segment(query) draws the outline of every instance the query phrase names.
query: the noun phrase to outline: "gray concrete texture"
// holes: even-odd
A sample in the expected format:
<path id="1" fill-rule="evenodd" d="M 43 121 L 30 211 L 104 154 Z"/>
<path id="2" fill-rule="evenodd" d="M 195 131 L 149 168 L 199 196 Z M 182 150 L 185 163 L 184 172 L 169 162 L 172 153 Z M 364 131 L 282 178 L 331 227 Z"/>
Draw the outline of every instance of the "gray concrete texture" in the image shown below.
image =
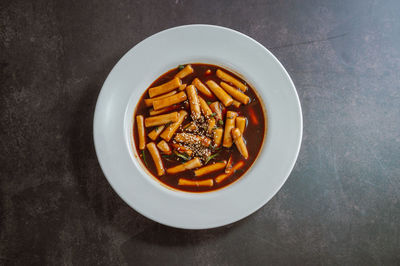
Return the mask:
<path id="1" fill-rule="evenodd" d="M 313 265 L 387 265 L 400 264 L 400 21 L 400 2 L 396 0 L 302 1 L 183 1 L 130 1 L 126 0 L 100 1 L 1 0 L 0 5 L 0 176 L 0 264 L 5 265 Z M 135 212 L 120 199 L 108 184 L 97 162 L 92 139 L 92 121 L 97 96 L 108 73 L 123 54 L 140 41 L 157 32 L 174 26 L 195 23 L 215 24 L 235 29 L 254 38 L 272 51 L 287 69 L 297 88 L 302 105 L 304 120 L 304 135 L 299 158 L 289 179 L 277 195 L 264 207 L 246 219 L 226 227 L 201 231 L 178 230 L 155 223 Z"/>

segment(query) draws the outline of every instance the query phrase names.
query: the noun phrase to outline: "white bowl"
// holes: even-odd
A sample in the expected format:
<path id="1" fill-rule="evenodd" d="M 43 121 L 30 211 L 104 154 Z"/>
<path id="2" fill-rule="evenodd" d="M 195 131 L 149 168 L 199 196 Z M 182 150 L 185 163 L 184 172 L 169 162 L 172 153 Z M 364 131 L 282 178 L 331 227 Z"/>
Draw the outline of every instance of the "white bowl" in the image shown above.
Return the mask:
<path id="1" fill-rule="evenodd" d="M 189 229 L 201 229 L 217 227 L 237 221 L 251 214 L 268 202 L 277 192 L 287 179 L 297 158 L 302 138 L 302 120 L 301 107 L 294 85 L 285 69 L 275 57 L 263 46 L 249 37 L 231 29 L 209 25 L 188 25 L 165 30 L 149 37 L 135 46 L 120 59 L 107 78 L 98 97 L 94 119 L 94 140 L 97 156 L 102 169 L 111 186 L 126 203 L 141 214 L 155 221 L 170 226 Z M 217 191 L 204 193 L 193 193 L 173 190 L 162 185 L 147 173 L 138 160 L 136 151 L 133 147 L 132 128 L 134 109 L 140 97 L 149 85 L 159 76 L 180 64 L 186 63 L 208 63 L 222 66 L 241 74 L 257 91 L 261 97 L 267 110 L 268 130 L 260 155 L 249 171 L 235 183 Z"/>

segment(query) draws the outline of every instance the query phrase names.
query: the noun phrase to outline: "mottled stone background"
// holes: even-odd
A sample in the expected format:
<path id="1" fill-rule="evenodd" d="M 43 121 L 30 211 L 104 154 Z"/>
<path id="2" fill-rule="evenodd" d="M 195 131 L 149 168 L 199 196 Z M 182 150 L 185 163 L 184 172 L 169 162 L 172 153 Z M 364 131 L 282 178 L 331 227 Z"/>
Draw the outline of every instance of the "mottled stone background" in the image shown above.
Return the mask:
<path id="1" fill-rule="evenodd" d="M 0 0 L 0 7 L 0 229 L 0 265 L 118 265 L 221 265 L 312 264 L 365 265 L 400 264 L 400 0 L 299 1 L 185 1 L 125 0 L 103 1 Z M 205 23 L 226 26 L 240 31 L 252 37 L 270 49 L 288 70 L 297 88 L 302 105 L 304 120 L 304 137 L 298 161 L 286 184 L 268 204 L 251 216 L 235 224 L 213 230 L 188 231 L 169 228 L 148 220 L 131 209 L 119 198 L 106 181 L 95 156 L 92 137 L 92 121 L 96 98 L 107 75 L 122 55 L 141 40 L 161 30 L 174 26 L 192 23 Z"/>

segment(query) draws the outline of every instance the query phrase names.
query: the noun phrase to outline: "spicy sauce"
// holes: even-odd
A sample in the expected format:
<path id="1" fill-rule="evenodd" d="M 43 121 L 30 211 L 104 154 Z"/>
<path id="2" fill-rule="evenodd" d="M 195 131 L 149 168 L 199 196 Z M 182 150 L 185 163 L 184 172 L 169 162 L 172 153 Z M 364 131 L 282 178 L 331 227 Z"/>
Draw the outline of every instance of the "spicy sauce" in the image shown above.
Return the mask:
<path id="1" fill-rule="evenodd" d="M 193 174 L 195 169 L 175 174 L 170 174 L 166 173 L 162 176 L 158 176 L 154 163 L 147 149 L 141 151 L 138 146 L 138 134 L 135 122 L 133 126 L 134 147 L 135 147 L 143 166 L 158 180 L 169 187 L 182 191 L 195 192 L 204 192 L 216 190 L 231 184 L 243 176 L 250 167 L 252 166 L 259 154 L 267 131 L 267 124 L 266 119 L 261 101 L 253 88 L 239 76 L 219 66 L 207 64 L 190 64 L 194 70 L 194 72 L 183 78 L 181 83 L 190 85 L 195 78 L 199 78 L 205 84 L 207 80 L 213 80 L 219 84 L 222 80 L 216 76 L 216 70 L 220 69 L 248 86 L 248 90 L 244 93 L 250 98 L 250 102 L 246 105 L 242 104 L 237 108 L 232 105 L 225 108 L 221 103 L 223 110 L 223 121 L 225 122 L 226 117 L 226 112 L 230 110 L 237 112 L 239 116 L 243 116 L 247 118 L 247 123 L 243 135 L 248 150 L 249 156 L 247 160 L 244 159 L 234 144 L 229 148 L 221 147 L 212 151 L 214 156 L 206 165 L 225 160 L 227 161 L 232 154 L 233 164 L 244 160 L 244 165 L 221 183 L 214 182 L 213 187 L 193 186 L 184 186 L 178 185 L 179 178 L 183 178 L 191 180 L 202 180 L 214 178 L 223 173 L 224 169 L 198 177 Z M 145 106 L 144 99 L 149 98 L 148 89 L 152 87 L 158 86 L 171 80 L 181 69 L 175 68 L 158 77 L 146 90 L 141 97 L 135 109 L 134 117 L 141 114 L 145 117 L 149 117 L 149 107 Z M 185 162 L 185 159 L 174 155 L 162 155 L 163 164 L 165 169 L 172 167 Z M 210 98 L 198 91 L 199 96 L 200 96 L 209 103 L 219 100 L 214 96 Z M 192 121 L 189 114 L 176 133 L 184 132 L 183 126 Z M 188 102 L 184 102 L 175 110 L 186 109 L 190 115 L 190 108 Z M 155 128 L 146 128 L 146 144 L 152 141 L 147 134 Z M 162 140 L 159 136 L 158 139 L 154 141 L 156 144 Z M 225 126 L 217 123 L 217 126 L 224 128 Z M 172 143 L 174 138 L 172 138 L 168 144 Z"/>

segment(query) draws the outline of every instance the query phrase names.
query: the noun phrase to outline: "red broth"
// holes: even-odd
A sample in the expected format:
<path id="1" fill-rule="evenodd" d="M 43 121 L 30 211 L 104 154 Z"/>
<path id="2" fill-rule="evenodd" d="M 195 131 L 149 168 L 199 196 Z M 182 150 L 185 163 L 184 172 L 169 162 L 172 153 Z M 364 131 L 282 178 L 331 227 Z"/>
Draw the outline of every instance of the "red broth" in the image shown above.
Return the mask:
<path id="1" fill-rule="evenodd" d="M 207 64 L 190 64 L 194 71 L 182 79 L 182 84 L 190 85 L 195 78 L 200 79 L 205 85 L 207 80 L 213 80 L 220 85 L 221 80 L 216 74 L 217 69 L 219 69 L 245 84 L 248 88 L 244 93 L 250 98 L 250 102 L 246 105 L 242 104 L 237 108 L 232 105 L 225 107 L 221 104 L 223 111 L 223 123 L 217 122 L 216 127 L 225 128 L 226 112 L 231 111 L 237 112 L 239 116 L 245 117 L 247 121 L 243 136 L 248 152 L 248 159 L 244 158 L 234 143 L 230 148 L 226 148 L 221 145 L 217 148 L 210 145 L 210 155 L 201 157 L 196 155 L 189 156 L 181 150 L 174 150 L 173 146 L 176 142 L 173 137 L 167 142 L 173 152 L 171 155 L 164 154 L 159 150 L 164 168 L 167 169 L 184 163 L 196 157 L 201 158 L 202 167 L 219 162 L 228 161 L 231 156 L 234 165 L 241 161 L 242 167 L 233 172 L 221 182 L 216 182 L 217 178 L 225 173 L 225 168 L 202 176 L 196 177 L 194 173 L 194 169 L 187 170 L 176 174 L 170 174 L 166 171 L 164 175 L 159 176 L 154 162 L 147 148 L 143 150 L 139 150 L 138 128 L 137 130 L 136 116 L 141 115 L 145 118 L 150 116 L 148 111 L 152 107 L 147 107 L 144 100 L 149 98 L 148 89 L 163 84 L 173 79 L 183 66 L 172 69 L 161 76 L 153 82 L 141 97 L 135 110 L 133 128 L 134 146 L 144 167 L 159 181 L 169 187 L 178 190 L 190 192 L 206 192 L 216 190 L 228 186 L 243 176 L 253 164 L 259 155 L 267 130 L 267 122 L 261 101 L 254 89 L 241 78 L 237 75 L 219 66 Z M 187 111 L 188 115 L 175 133 L 187 132 L 183 127 L 192 121 L 189 102 L 187 100 L 179 104 L 174 105 L 171 112 L 178 111 L 183 109 Z M 195 181 L 212 180 L 212 186 L 190 185 L 179 185 L 178 183 L 181 178 Z M 153 142 L 147 135 L 156 127 L 145 127 L 145 136 L 146 144 L 152 142 L 157 144 L 163 139 L 159 137 Z M 209 97 L 203 94 L 197 89 L 198 95 L 202 97 L 208 104 L 219 100 L 215 96 Z M 234 87 L 234 84 L 226 82 Z M 208 137 L 212 140 L 212 136 Z"/>

